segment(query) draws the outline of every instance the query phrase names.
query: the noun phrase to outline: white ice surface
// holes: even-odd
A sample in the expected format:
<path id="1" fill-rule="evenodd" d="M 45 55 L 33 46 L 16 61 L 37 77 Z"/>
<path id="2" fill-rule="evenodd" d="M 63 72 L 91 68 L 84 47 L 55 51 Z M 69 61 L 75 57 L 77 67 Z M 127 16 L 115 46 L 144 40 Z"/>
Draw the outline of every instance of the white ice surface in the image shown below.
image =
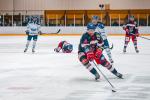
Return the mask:
<path id="1" fill-rule="evenodd" d="M 90 74 L 87 69 L 82 66 L 78 60 L 77 51 L 80 36 L 55 36 L 48 37 L 40 36 L 37 44 L 36 53 L 34 54 L 31 53 L 31 46 L 27 53 L 23 53 L 26 41 L 26 37 L 22 36 L 14 37 L 0 37 L 0 100 L 150 100 L 150 41 L 139 38 L 139 42 L 138 44 L 140 52 L 139 54 L 136 54 L 134 49 L 132 43 L 130 43 L 126 54 L 122 53 L 124 41 L 124 37 L 109 37 L 109 41 L 114 44 L 114 49 L 112 50 L 112 54 L 115 62 L 114 66 L 119 72 L 124 74 L 124 80 L 118 79 L 107 70 L 99 65 L 100 68 L 105 74 L 116 88 L 117 92 L 112 94 L 110 86 L 101 75 L 101 82 L 95 82 L 93 75 Z M 53 50 L 61 40 L 66 40 L 74 45 L 74 50 L 72 54 L 55 53 Z"/>

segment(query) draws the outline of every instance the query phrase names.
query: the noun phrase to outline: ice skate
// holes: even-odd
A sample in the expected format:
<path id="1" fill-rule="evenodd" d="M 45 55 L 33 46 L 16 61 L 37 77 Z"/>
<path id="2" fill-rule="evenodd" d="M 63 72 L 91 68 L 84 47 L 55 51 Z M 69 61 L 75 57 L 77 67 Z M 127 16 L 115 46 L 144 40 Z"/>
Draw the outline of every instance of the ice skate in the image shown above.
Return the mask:
<path id="1" fill-rule="evenodd" d="M 25 48 L 24 53 L 28 51 L 27 50 L 29 49 Z"/>
<path id="2" fill-rule="evenodd" d="M 100 80 L 100 75 L 97 73 L 95 76 L 95 80 L 97 81 Z"/>
<path id="3" fill-rule="evenodd" d="M 35 51 L 36 50 L 32 49 L 32 53 L 35 53 Z"/>
<path id="4" fill-rule="evenodd" d="M 122 74 L 117 72 L 116 74 L 115 74 L 118 78 L 123 79 L 123 75 Z"/>

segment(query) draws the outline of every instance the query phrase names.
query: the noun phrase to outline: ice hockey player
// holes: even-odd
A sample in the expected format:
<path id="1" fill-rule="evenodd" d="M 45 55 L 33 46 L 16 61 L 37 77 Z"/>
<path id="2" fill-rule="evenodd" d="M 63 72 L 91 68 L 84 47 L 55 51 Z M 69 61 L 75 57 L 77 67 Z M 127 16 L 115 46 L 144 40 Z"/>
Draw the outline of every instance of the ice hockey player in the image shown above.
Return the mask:
<path id="1" fill-rule="evenodd" d="M 131 38 L 134 45 L 136 53 L 140 53 L 139 52 L 137 45 L 137 37 L 139 36 L 138 29 L 137 25 L 134 19 L 134 16 L 130 16 L 129 18 L 129 22 L 125 25 L 123 27 L 124 30 L 126 31 L 125 40 L 123 52 L 126 53 L 126 49 L 130 40 Z"/>
<path id="2" fill-rule="evenodd" d="M 38 37 L 38 35 L 41 34 L 40 27 L 40 25 L 38 23 L 38 18 L 33 16 L 32 16 L 27 26 L 26 35 L 27 33 L 27 41 L 26 46 L 24 52 L 27 52 L 29 45 L 32 39 L 33 39 L 32 52 L 33 54 L 35 51 L 36 44 Z"/>
<path id="3" fill-rule="evenodd" d="M 107 37 L 107 33 L 105 31 L 105 27 L 103 23 L 99 21 L 99 16 L 93 16 L 92 18 L 92 22 L 96 27 L 96 32 L 98 32 L 101 36 L 104 42 L 104 48 L 108 56 L 110 62 L 113 63 L 114 62 L 112 58 L 111 52 L 109 44 Z"/>
<path id="4" fill-rule="evenodd" d="M 61 49 L 63 53 L 71 53 L 73 49 L 73 45 L 69 43 L 66 41 L 61 41 L 58 45 L 58 47 L 53 50 L 56 52 L 60 52 Z"/>
<path id="5" fill-rule="evenodd" d="M 81 63 L 95 76 L 95 80 L 101 79 L 100 78 L 100 76 L 96 69 L 94 67 L 92 63 L 95 60 L 96 63 L 99 64 L 100 64 L 109 70 L 113 74 L 119 78 L 122 78 L 123 76 L 122 74 L 118 73 L 116 69 L 108 62 L 102 52 L 103 52 L 103 45 L 104 43 L 102 38 L 100 34 L 96 32 L 95 33 L 96 26 L 92 23 L 88 23 L 87 28 L 87 32 L 83 34 L 80 40 L 80 43 L 78 49 L 78 57 Z"/>

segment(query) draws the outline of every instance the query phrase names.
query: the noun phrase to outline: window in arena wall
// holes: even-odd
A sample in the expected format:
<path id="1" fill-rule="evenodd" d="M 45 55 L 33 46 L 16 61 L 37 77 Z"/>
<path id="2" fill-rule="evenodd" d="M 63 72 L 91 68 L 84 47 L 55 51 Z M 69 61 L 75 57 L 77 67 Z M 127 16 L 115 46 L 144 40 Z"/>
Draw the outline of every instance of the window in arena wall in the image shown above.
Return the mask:
<path id="1" fill-rule="evenodd" d="M 66 26 L 74 26 L 76 24 L 74 23 L 75 21 L 74 17 L 75 19 L 75 14 L 67 14 L 66 17 Z"/>
<path id="2" fill-rule="evenodd" d="M 13 26 L 22 26 L 22 17 L 21 12 L 16 12 L 18 11 L 14 12 L 13 17 Z"/>
<path id="3" fill-rule="evenodd" d="M 147 19 L 148 23 L 148 26 L 150 26 L 150 14 L 148 14 L 148 21 Z"/>
<path id="4" fill-rule="evenodd" d="M 56 26 L 65 26 L 65 18 L 64 14 L 59 13 L 61 14 L 56 14 Z"/>
<path id="5" fill-rule="evenodd" d="M 5 12 L 4 15 L 4 26 L 12 26 L 13 24 L 13 15 L 12 17 L 13 13 L 11 12 Z"/>
<path id="6" fill-rule="evenodd" d="M 47 15 L 46 16 L 46 23 L 47 21 L 46 25 L 49 26 L 56 26 L 57 22 L 57 14 L 49 14 Z"/>
<path id="7" fill-rule="evenodd" d="M 147 26 L 147 14 L 139 14 L 139 26 Z"/>
<path id="8" fill-rule="evenodd" d="M 0 12 L 0 26 L 3 26 L 3 24 L 4 18 L 3 20 L 4 16 L 3 12 Z"/>
<path id="9" fill-rule="evenodd" d="M 128 14 L 119 14 L 120 16 L 120 26 L 122 26 L 128 22 Z"/>
<path id="10" fill-rule="evenodd" d="M 105 25 L 106 26 L 110 26 L 111 20 L 110 19 L 110 15 L 107 11 L 106 13 L 102 14 L 102 21 Z"/>
<path id="11" fill-rule="evenodd" d="M 84 21 L 83 23 L 84 18 L 83 14 L 75 14 L 75 26 L 84 26 Z"/>
<path id="12" fill-rule="evenodd" d="M 113 26 L 119 26 L 119 14 L 110 14 L 111 22 L 110 20 L 110 25 Z"/>
<path id="13" fill-rule="evenodd" d="M 66 20 L 65 11 L 63 10 L 48 10 L 44 11 L 45 15 L 44 13 L 44 19 L 46 27 L 47 26 L 65 26 L 66 22 L 64 21 Z"/>
<path id="14" fill-rule="evenodd" d="M 62 15 L 62 14 L 58 16 L 60 16 L 59 19 L 60 23 L 59 21 L 59 26 L 65 26 L 65 15 L 64 14 Z"/>

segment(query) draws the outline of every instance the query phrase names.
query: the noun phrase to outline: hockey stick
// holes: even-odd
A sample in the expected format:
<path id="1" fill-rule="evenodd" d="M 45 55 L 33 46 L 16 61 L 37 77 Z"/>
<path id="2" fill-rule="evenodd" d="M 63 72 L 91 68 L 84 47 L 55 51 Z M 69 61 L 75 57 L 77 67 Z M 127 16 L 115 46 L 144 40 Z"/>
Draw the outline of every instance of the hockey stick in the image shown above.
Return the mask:
<path id="1" fill-rule="evenodd" d="M 150 40 L 150 39 L 142 36 L 138 36 L 141 38 L 148 40 Z M 130 34 L 135 36 L 137 35 L 134 34 Z"/>
<path id="2" fill-rule="evenodd" d="M 114 86 L 112 84 L 108 79 L 98 67 L 96 63 L 93 61 L 94 64 L 99 71 L 108 83 L 110 84 L 112 92 L 116 92 L 116 90 Z"/>
<path id="3" fill-rule="evenodd" d="M 43 34 L 59 34 L 61 30 L 62 29 L 58 29 L 55 33 L 40 33 Z"/>
<path id="4" fill-rule="evenodd" d="M 138 36 L 140 37 L 147 40 L 150 40 L 150 39 L 142 36 Z"/>
<path id="5" fill-rule="evenodd" d="M 55 33 L 53 34 L 57 34 L 60 33 L 61 29 L 57 29 L 59 30 Z"/>

